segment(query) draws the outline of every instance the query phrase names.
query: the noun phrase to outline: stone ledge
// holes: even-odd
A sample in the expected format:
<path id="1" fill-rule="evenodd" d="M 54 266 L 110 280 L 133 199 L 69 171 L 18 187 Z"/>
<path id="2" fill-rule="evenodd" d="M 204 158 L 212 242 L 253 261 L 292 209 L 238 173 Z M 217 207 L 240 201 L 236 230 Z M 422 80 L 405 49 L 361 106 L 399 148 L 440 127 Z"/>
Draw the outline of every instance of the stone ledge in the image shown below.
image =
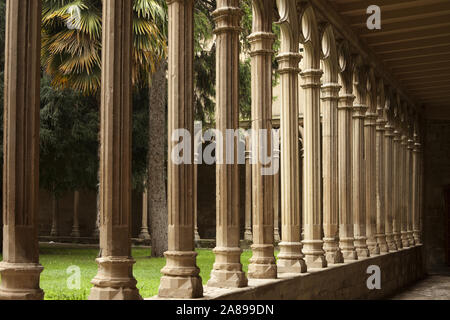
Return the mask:
<path id="1" fill-rule="evenodd" d="M 284 275 L 274 280 L 249 280 L 249 286 L 241 289 L 223 289 L 204 287 L 204 297 L 200 300 L 313 300 L 342 299 L 383 299 L 395 293 L 399 290 L 424 277 L 422 245 L 411 248 L 403 249 L 399 251 L 380 255 L 341 264 L 332 265 L 324 269 L 310 269 L 308 273 L 297 275 Z M 366 269 L 371 265 L 378 265 L 381 270 L 381 290 L 369 290 L 366 283 L 369 276 Z"/>

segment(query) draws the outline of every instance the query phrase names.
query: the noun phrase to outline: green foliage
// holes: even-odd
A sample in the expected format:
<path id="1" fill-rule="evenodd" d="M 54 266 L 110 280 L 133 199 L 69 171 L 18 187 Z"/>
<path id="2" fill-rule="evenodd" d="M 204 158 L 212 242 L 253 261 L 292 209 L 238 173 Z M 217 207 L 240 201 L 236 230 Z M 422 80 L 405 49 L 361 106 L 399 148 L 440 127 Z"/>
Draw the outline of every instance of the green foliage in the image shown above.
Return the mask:
<path id="1" fill-rule="evenodd" d="M 214 126 L 215 91 L 216 63 L 216 48 L 214 43 L 210 49 L 207 45 L 212 38 L 213 29 L 215 24 L 211 14 L 216 7 L 216 1 L 202 0 L 196 2 L 195 29 L 195 45 L 196 53 L 194 66 L 195 74 L 195 118 L 203 122 L 204 126 Z M 251 1 L 245 0 L 241 0 L 240 5 L 242 13 L 240 40 L 241 44 L 241 50 L 245 58 L 240 61 L 239 76 L 239 99 L 240 115 L 241 119 L 249 119 L 251 115 L 251 67 L 249 54 L 250 52 L 250 44 L 247 37 L 252 33 L 252 8 Z M 278 25 L 274 25 L 273 31 L 277 37 L 274 44 L 274 49 L 275 53 L 279 52 L 280 44 L 280 29 Z M 275 71 L 278 67 L 276 59 L 276 55 L 274 55 L 273 62 L 273 86 L 277 85 L 278 81 L 278 75 Z"/>
<path id="2" fill-rule="evenodd" d="M 52 77 L 52 84 L 60 88 L 71 88 L 86 94 L 96 94 L 100 86 L 101 74 L 102 0 L 43 0 L 42 29 L 42 43 L 41 58 L 44 69 Z M 165 57 L 167 33 L 167 12 L 164 0 L 135 0 L 133 9 L 133 28 L 134 32 L 132 56 L 133 60 L 132 78 L 134 83 L 147 82 L 149 73 L 153 72 L 161 59 Z M 77 22 L 72 20 L 69 9 L 78 9 L 80 13 L 80 18 Z M 74 23 L 75 29 L 70 29 L 66 26 L 70 22 Z"/>
<path id="3" fill-rule="evenodd" d="M 84 96 L 70 89 L 59 90 L 53 87 L 48 76 L 44 76 L 41 82 L 41 108 L 40 112 L 41 118 L 40 143 L 40 186 L 59 197 L 66 191 L 84 189 L 95 189 L 97 182 L 98 160 L 98 145 L 99 115 L 96 101 L 88 96 Z"/>
<path id="4" fill-rule="evenodd" d="M 145 181 L 147 181 L 148 153 L 149 147 L 149 104 L 151 103 L 149 100 L 149 89 L 147 85 L 134 88 L 133 99 L 133 112 L 132 119 L 133 123 L 132 136 L 132 181 L 133 189 L 140 191 L 144 190 Z"/>
<path id="5" fill-rule="evenodd" d="M 194 21 L 194 84 L 195 88 L 194 95 L 194 112 L 196 120 L 200 120 L 206 125 L 213 125 L 214 121 L 214 112 L 215 104 L 214 100 L 215 94 L 215 78 L 216 52 L 214 43 L 211 48 L 209 47 L 212 41 L 214 24 L 211 14 L 215 7 L 215 1 L 206 1 L 202 0 L 195 2 Z"/>
<path id="6" fill-rule="evenodd" d="M 94 188 L 98 183 L 98 136 L 99 104 L 98 100 L 101 76 L 102 0 L 43 0 L 43 12 L 41 60 L 46 76 L 42 94 L 41 163 L 41 184 L 46 189 L 59 194 L 65 191 L 81 188 Z M 146 179 L 148 144 L 148 130 L 149 80 L 159 64 L 166 57 L 167 43 L 167 8 L 165 0 L 134 0 L 133 13 L 133 62 L 132 77 L 134 86 L 133 91 L 133 121 L 132 166 L 133 188 L 143 190 L 143 183 Z M 76 29 L 69 29 L 67 25 L 71 18 L 69 8 L 78 8 L 80 15 L 79 21 L 74 21 Z M 76 114 L 71 109 L 76 105 L 77 110 L 86 114 Z M 77 156 L 73 155 L 74 151 L 81 153 Z"/>
<path id="7" fill-rule="evenodd" d="M 251 115 L 251 66 L 250 59 L 248 58 L 240 63 L 239 76 L 240 85 L 239 88 L 240 114 L 241 119 L 250 119 Z"/>

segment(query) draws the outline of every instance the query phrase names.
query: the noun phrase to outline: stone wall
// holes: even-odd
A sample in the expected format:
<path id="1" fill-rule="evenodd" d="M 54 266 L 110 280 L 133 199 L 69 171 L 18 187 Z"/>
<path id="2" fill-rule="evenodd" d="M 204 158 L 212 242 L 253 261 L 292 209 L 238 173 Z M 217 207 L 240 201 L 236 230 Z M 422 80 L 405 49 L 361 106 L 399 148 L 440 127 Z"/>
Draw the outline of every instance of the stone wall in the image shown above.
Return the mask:
<path id="1" fill-rule="evenodd" d="M 379 299 L 386 298 L 409 285 L 424 277 L 423 246 L 419 246 L 398 251 L 343 264 L 333 265 L 328 268 L 312 270 L 305 274 L 294 276 L 289 276 L 276 280 L 249 280 L 249 287 L 241 289 L 215 289 L 205 287 L 205 299 L 236 300 L 309 300 L 332 299 Z M 373 265 L 379 266 L 381 271 L 381 290 L 368 290 L 367 281 L 370 276 L 367 272 L 368 267 Z"/>
<path id="2" fill-rule="evenodd" d="M 204 164 L 198 166 L 198 225 L 200 237 L 203 239 L 215 239 L 216 231 L 216 167 L 213 165 L 208 165 Z M 245 218 L 245 165 L 239 165 L 240 187 L 240 217 L 241 237 L 243 239 Z"/>
<path id="3" fill-rule="evenodd" d="M 448 230 L 448 213 L 445 207 L 444 194 L 444 188 L 450 185 L 450 120 L 430 120 L 426 120 L 425 131 L 424 162 L 424 201 L 423 226 L 426 264 L 429 269 L 445 265 L 448 261 L 446 256 L 448 250 L 447 246 Z"/>

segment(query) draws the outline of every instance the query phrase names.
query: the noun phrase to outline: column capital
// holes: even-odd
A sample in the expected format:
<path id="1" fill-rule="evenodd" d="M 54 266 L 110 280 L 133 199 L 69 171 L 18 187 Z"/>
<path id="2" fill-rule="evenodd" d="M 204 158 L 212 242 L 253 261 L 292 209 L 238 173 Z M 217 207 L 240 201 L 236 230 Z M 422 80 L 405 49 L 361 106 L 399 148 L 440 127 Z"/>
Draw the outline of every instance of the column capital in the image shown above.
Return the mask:
<path id="1" fill-rule="evenodd" d="M 221 7 L 212 12 L 212 17 L 216 23 L 216 27 L 214 30 L 215 35 L 225 32 L 238 33 L 243 29 L 239 25 L 242 14 L 242 10 L 238 7 L 239 3 L 237 1 L 234 6 Z"/>
<path id="2" fill-rule="evenodd" d="M 361 104 L 354 104 L 352 107 L 353 114 L 353 118 L 357 118 L 364 119 L 365 117 L 366 110 L 368 109 L 368 106 Z"/>
<path id="3" fill-rule="evenodd" d="M 395 129 L 392 124 L 388 121 L 385 126 L 385 136 L 389 138 L 394 138 L 395 136 L 394 131 Z"/>
<path id="4" fill-rule="evenodd" d="M 288 73 L 292 73 L 297 74 L 301 71 L 299 67 L 299 64 L 302 59 L 303 58 L 301 54 L 292 52 L 286 52 L 284 53 L 280 53 L 276 58 L 279 63 L 279 67 L 277 72 L 280 74 Z"/>
<path id="5" fill-rule="evenodd" d="M 408 141 L 408 137 L 403 133 L 401 135 L 401 145 L 403 146 L 407 146 L 408 142 L 406 141 Z"/>
<path id="6" fill-rule="evenodd" d="M 274 42 L 276 38 L 275 33 L 269 32 L 257 31 L 259 32 L 254 32 L 248 36 L 248 40 L 251 46 L 250 57 L 261 55 L 265 55 L 272 56 L 274 52 L 272 47 Z"/>
<path id="7" fill-rule="evenodd" d="M 416 153 L 420 153 L 422 152 L 421 147 L 422 149 L 421 143 L 417 142 L 415 142 L 414 145 L 413 152 Z"/>
<path id="8" fill-rule="evenodd" d="M 340 94 L 338 100 L 338 108 L 339 110 L 342 109 L 350 110 L 351 111 L 353 107 L 353 103 L 356 97 L 352 94 Z"/>
<path id="9" fill-rule="evenodd" d="M 394 126 L 394 142 L 400 142 L 401 140 L 401 132 L 397 129 L 399 128 L 395 128 Z"/>
<path id="10" fill-rule="evenodd" d="M 321 91 L 323 95 L 321 98 L 322 101 L 339 101 L 339 92 L 342 87 L 342 86 L 337 83 L 326 83 L 322 85 L 321 90 Z"/>
<path id="11" fill-rule="evenodd" d="M 372 111 L 368 111 L 365 115 L 365 121 L 364 125 L 367 127 L 375 127 L 377 123 L 376 122 L 378 115 L 375 113 L 370 112 Z"/>
<path id="12" fill-rule="evenodd" d="M 300 74 L 304 82 L 301 86 L 303 89 L 314 88 L 320 88 L 321 86 L 320 80 L 322 75 L 323 75 L 323 71 L 320 69 L 309 69 L 302 71 Z"/>
<path id="13" fill-rule="evenodd" d="M 408 150 L 413 150 L 414 148 L 414 140 L 411 138 L 409 138 L 407 142 L 407 146 Z"/>
<path id="14" fill-rule="evenodd" d="M 378 117 L 377 121 L 376 122 L 376 126 L 377 126 L 376 130 L 382 132 L 383 132 L 387 131 L 386 127 L 387 121 L 382 117 Z"/>

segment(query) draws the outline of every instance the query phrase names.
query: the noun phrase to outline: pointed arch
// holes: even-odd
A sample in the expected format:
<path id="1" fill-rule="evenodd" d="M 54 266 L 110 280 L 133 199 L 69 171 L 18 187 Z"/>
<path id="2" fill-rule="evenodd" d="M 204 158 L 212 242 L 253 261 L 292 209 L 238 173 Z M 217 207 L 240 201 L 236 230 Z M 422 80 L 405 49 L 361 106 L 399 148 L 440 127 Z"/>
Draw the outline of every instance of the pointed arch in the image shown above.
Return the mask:
<path id="1" fill-rule="evenodd" d="M 306 70 L 315 70 L 320 69 L 320 42 L 318 26 L 316 17 L 312 6 L 309 4 L 304 7 L 301 13 L 300 26 L 300 41 L 304 47 L 304 59 L 303 63 Z"/>
<path id="2" fill-rule="evenodd" d="M 329 24 L 325 26 L 321 41 L 321 45 L 323 65 L 323 69 L 324 73 L 323 80 L 324 83 L 339 83 L 339 73 L 340 69 L 338 52 L 337 47 L 336 41 L 333 29 L 333 27 Z"/>
<path id="3" fill-rule="evenodd" d="M 352 56 L 351 56 L 348 43 L 346 41 L 342 41 L 337 44 L 337 54 L 339 71 L 338 76 L 338 82 L 342 88 L 342 92 L 346 94 L 353 94 L 353 71 L 352 64 L 353 66 Z"/>

